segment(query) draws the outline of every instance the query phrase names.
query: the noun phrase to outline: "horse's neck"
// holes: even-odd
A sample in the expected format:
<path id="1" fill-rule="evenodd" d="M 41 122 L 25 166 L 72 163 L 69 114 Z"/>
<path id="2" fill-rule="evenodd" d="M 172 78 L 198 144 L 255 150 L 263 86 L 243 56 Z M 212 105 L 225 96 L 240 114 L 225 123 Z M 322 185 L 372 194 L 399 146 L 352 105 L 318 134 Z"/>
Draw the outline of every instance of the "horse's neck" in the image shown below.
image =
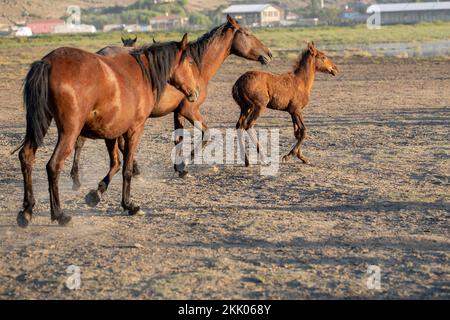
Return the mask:
<path id="1" fill-rule="evenodd" d="M 202 74 L 206 79 L 208 81 L 212 79 L 218 70 L 231 53 L 231 47 L 233 38 L 233 34 L 232 30 L 228 30 L 226 34 L 222 39 L 215 40 L 213 44 L 209 45 L 204 54 L 203 61 L 202 70 Z"/>
<path id="2" fill-rule="evenodd" d="M 309 99 L 310 93 L 314 84 L 315 78 L 315 66 L 313 57 L 309 56 L 304 66 L 303 65 L 299 71 L 295 73 L 295 77 L 297 81 L 297 87 L 298 91 L 303 93 L 302 94 L 308 99 Z"/>

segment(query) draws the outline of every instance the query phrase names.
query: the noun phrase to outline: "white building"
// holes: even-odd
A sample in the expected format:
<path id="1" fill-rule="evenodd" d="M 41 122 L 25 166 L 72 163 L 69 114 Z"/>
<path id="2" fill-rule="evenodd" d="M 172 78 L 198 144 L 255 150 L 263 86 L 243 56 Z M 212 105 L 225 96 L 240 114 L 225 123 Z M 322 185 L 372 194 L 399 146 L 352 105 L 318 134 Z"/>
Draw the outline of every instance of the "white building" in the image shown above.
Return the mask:
<path id="1" fill-rule="evenodd" d="M 224 15 L 229 15 L 238 20 L 240 24 L 253 27 L 279 25 L 283 17 L 283 11 L 275 5 L 267 4 L 253 4 L 251 5 L 233 5 L 222 11 Z"/>
<path id="2" fill-rule="evenodd" d="M 393 24 L 412 23 L 442 20 L 450 20 L 450 1 L 442 1 L 438 2 L 430 2 L 408 3 L 384 4 L 378 4 L 369 6 L 367 10 L 367 14 L 379 14 L 381 21 L 380 21 L 382 25 L 387 24 Z"/>

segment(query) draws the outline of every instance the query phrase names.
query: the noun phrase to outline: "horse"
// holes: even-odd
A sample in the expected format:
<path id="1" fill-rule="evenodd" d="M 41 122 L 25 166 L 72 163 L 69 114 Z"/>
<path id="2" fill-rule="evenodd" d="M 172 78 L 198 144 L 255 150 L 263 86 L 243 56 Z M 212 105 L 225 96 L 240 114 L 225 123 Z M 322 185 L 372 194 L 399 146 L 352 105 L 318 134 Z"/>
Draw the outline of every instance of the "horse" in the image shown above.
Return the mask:
<path id="1" fill-rule="evenodd" d="M 173 112 L 175 129 L 184 129 L 185 118 L 192 124 L 201 124 L 201 129 L 204 135 L 208 128 L 200 112 L 200 108 L 207 96 L 208 84 L 225 60 L 232 54 L 253 61 L 257 61 L 264 65 L 269 64 L 273 57 L 271 51 L 247 29 L 241 26 L 235 19 L 228 15 L 227 22 L 213 29 L 188 45 L 187 51 L 193 58 L 200 70 L 199 84 L 201 93 L 197 101 L 192 102 L 187 99 L 171 86 L 167 86 L 158 105 L 153 110 L 150 117 L 154 118 L 165 116 Z M 89 203 L 95 205 L 100 201 L 100 197 L 107 189 L 110 181 L 120 166 L 119 155 L 110 153 L 111 164 L 109 172 L 99 184 L 97 190 L 92 190 L 88 195 Z M 77 169 L 73 177 L 73 189 L 78 190 L 80 186 L 78 173 L 79 157 L 84 141 L 76 144 L 73 167 Z M 107 47 L 100 50 L 99 53 L 110 57 L 127 49 L 118 47 Z M 173 166 L 182 178 L 186 175 L 185 164 Z M 123 151 L 123 140 L 119 137 L 119 149 Z M 133 170 L 135 174 L 139 174 L 139 169 L 135 163 Z M 182 136 L 175 141 L 175 145 L 182 142 Z"/>
<path id="2" fill-rule="evenodd" d="M 78 166 L 80 157 L 81 155 L 80 151 L 85 143 L 87 138 L 80 135 L 77 140 L 75 147 L 74 158 L 71 170 L 70 175 L 73 181 L 73 187 L 72 189 L 76 191 L 80 188 L 81 184 L 79 181 L 79 173 L 78 175 L 79 170 Z M 136 45 L 137 39 L 137 35 L 134 39 L 121 37 L 121 40 L 123 44 L 123 48 L 128 51 L 131 52 Z M 135 159 L 133 161 L 133 176 L 139 175 L 139 170 L 138 165 Z M 121 150 L 124 150 L 124 142 L 123 138 L 120 138 L 120 146 Z M 97 54 L 106 55 L 101 51 L 111 47 L 107 47 L 96 52 Z M 125 51 L 121 50 L 116 52 L 120 54 Z M 156 44 L 156 43 L 153 38 L 153 43 Z"/>
<path id="3" fill-rule="evenodd" d="M 20 147 L 19 157 L 24 181 L 24 192 L 23 209 L 18 213 L 17 222 L 20 227 L 27 227 L 32 220 L 32 212 L 35 202 L 32 186 L 32 167 L 37 149 L 43 144 L 43 140 L 51 122 L 54 118 L 58 132 L 57 144 L 46 167 L 49 186 L 51 214 L 51 221 L 57 221 L 62 226 L 69 224 L 72 218 L 62 211 L 59 197 L 58 180 L 65 161 L 73 149 L 78 136 L 105 139 L 109 149 L 115 148 L 117 137 L 124 136 L 125 141 L 123 175 L 122 206 L 130 216 L 139 212 L 140 208 L 130 200 L 130 187 L 134 155 L 143 132 L 145 123 L 162 94 L 168 82 L 183 93 L 190 101 L 195 101 L 199 95 L 199 90 L 195 76 L 198 72 L 196 65 L 186 51 L 188 42 L 186 33 L 181 42 L 172 42 L 147 46 L 112 57 L 106 57 L 75 48 L 64 47 L 54 50 L 40 60 L 33 63 L 24 81 L 23 95 L 26 112 L 26 135 Z"/>
<path id="4" fill-rule="evenodd" d="M 121 37 L 121 41 L 122 41 L 124 47 L 135 47 L 137 41 L 137 37 L 136 35 L 134 39 L 130 38 L 127 38 Z"/>
<path id="5" fill-rule="evenodd" d="M 334 76 L 339 72 L 337 67 L 329 57 L 325 53 L 318 50 L 313 43 L 308 43 L 307 49 L 301 53 L 294 67 L 293 71 L 279 75 L 258 71 L 249 71 L 242 75 L 235 83 L 232 89 L 232 95 L 235 101 L 239 106 L 241 110 L 239 119 L 236 125 L 239 134 L 240 148 L 243 150 L 242 134 L 244 130 L 249 132 L 251 140 L 256 144 L 258 154 L 259 152 L 259 144 L 257 140 L 253 129 L 257 119 L 266 108 L 288 112 L 291 116 L 294 128 L 294 134 L 297 141 L 294 147 L 288 154 L 283 157 L 283 162 L 287 162 L 292 155 L 296 155 L 304 163 L 309 163 L 307 159 L 302 153 L 300 146 L 306 137 L 306 129 L 303 117 L 303 111 L 310 99 L 310 93 L 314 83 L 316 72 L 328 73 Z M 245 158 L 245 165 L 249 166 L 248 155 L 244 152 Z"/>

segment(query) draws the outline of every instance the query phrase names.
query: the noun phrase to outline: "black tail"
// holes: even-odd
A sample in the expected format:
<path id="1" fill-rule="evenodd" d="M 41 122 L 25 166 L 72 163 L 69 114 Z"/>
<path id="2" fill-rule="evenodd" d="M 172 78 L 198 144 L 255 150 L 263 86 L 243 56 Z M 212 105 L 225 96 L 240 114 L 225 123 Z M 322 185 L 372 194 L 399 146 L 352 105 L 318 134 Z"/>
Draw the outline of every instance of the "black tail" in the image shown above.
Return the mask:
<path id="1" fill-rule="evenodd" d="M 52 65 L 46 61 L 40 60 L 33 63 L 24 81 L 23 96 L 24 104 L 26 111 L 26 133 L 24 141 L 22 143 L 13 153 L 20 149 L 26 142 L 30 142 L 33 148 L 41 147 L 44 137 L 50 125 L 52 117 L 49 108 L 49 73 Z"/>

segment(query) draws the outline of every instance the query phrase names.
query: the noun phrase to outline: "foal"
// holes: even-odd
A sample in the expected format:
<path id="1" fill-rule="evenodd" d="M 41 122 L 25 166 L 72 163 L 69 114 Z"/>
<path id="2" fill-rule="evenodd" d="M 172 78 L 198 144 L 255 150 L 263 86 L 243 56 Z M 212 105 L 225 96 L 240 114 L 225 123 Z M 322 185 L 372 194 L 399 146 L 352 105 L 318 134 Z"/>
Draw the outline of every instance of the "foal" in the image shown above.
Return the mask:
<path id="1" fill-rule="evenodd" d="M 301 54 L 297 63 L 295 64 L 293 72 L 278 75 L 257 71 L 251 71 L 244 74 L 237 80 L 232 89 L 232 94 L 234 99 L 241 109 L 240 117 L 236 125 L 236 129 L 246 130 L 250 130 L 250 136 L 257 146 L 258 153 L 259 151 L 259 146 L 253 135 L 253 128 L 257 119 L 266 108 L 289 112 L 291 116 L 294 127 L 294 132 L 297 142 L 293 149 L 283 157 L 283 162 L 287 161 L 293 154 L 305 163 L 309 163 L 303 155 L 300 146 L 306 137 L 306 129 L 303 119 L 303 110 L 309 101 L 310 94 L 315 78 L 316 71 L 332 74 L 334 76 L 338 73 L 338 69 L 331 59 L 322 52 L 317 50 L 313 42 L 308 44 L 307 49 Z M 245 153 L 245 165 L 249 166 L 248 156 Z M 240 141 L 241 149 L 243 146 L 242 137 L 240 134 Z"/>

